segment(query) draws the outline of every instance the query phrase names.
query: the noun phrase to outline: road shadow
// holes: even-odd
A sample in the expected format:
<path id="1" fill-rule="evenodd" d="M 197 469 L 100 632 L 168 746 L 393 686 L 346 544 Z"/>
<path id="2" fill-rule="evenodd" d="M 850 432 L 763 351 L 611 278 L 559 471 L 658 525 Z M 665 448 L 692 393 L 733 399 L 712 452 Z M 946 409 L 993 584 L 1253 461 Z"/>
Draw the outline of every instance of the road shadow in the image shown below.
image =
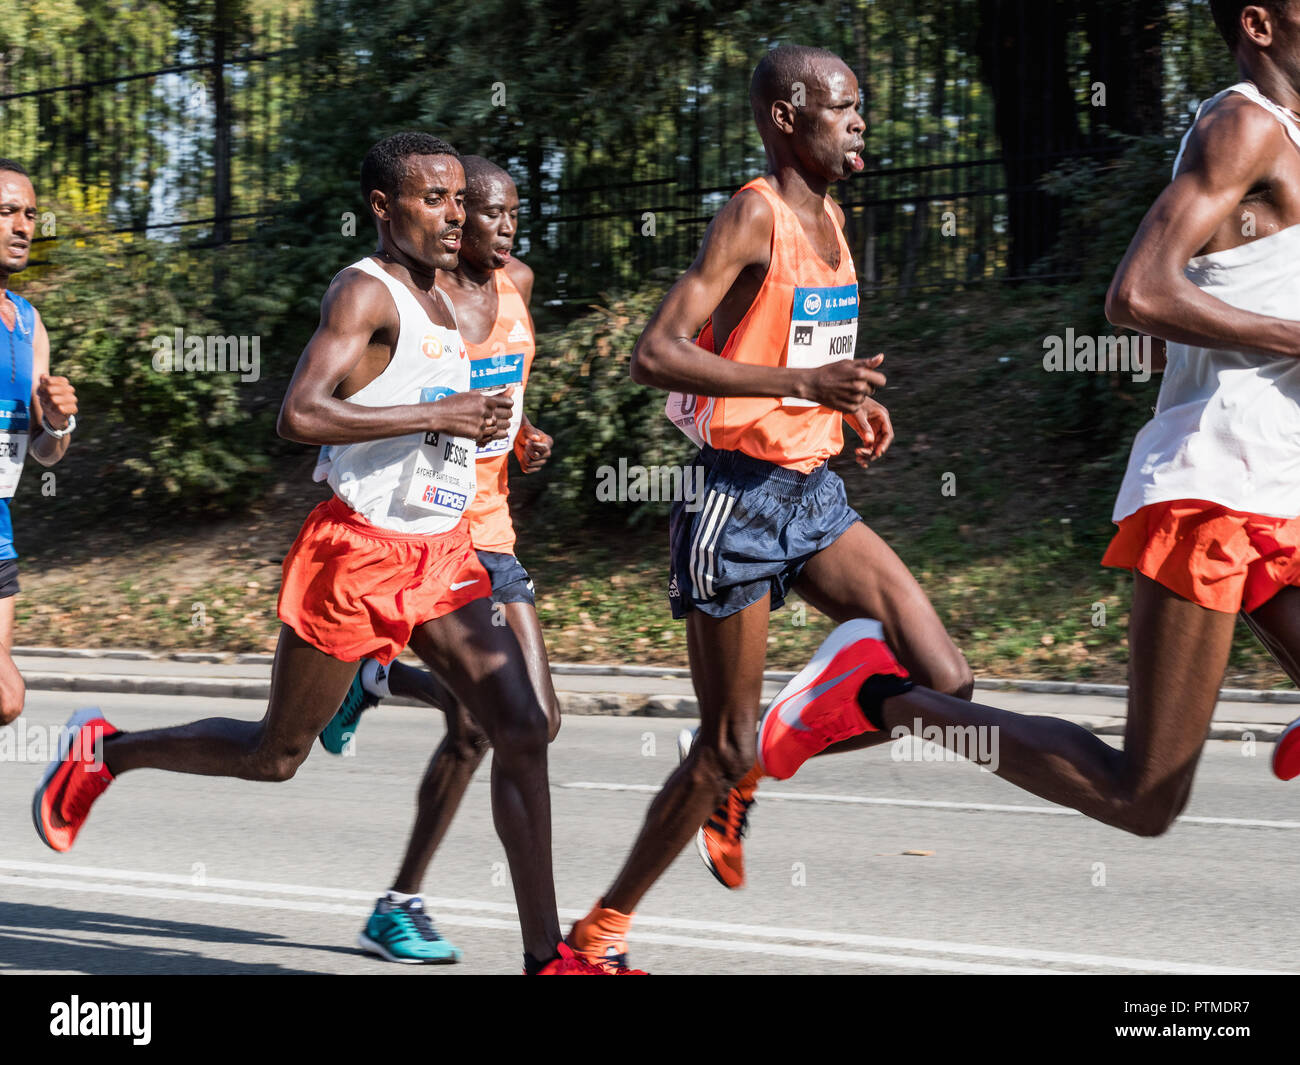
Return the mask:
<path id="1" fill-rule="evenodd" d="M 356 949 L 340 945 L 295 942 L 275 934 L 253 929 L 0 901 L 0 973 L 10 970 L 77 972 L 94 975 L 179 974 L 327 974 L 331 969 L 288 967 L 272 963 L 253 963 L 207 957 L 193 946 L 115 942 L 121 936 L 144 936 L 169 940 L 304 949 L 328 955 L 357 955 Z"/>

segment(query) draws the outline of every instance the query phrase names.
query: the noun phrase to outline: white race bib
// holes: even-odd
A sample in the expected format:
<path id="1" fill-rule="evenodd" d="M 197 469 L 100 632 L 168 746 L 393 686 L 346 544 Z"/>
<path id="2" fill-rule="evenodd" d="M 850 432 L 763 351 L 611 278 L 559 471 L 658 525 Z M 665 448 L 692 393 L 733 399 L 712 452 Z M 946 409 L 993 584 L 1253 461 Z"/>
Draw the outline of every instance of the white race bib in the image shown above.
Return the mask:
<path id="1" fill-rule="evenodd" d="M 21 477 L 29 436 L 29 421 L 26 403 L 20 400 L 0 401 L 0 498 L 10 499 L 14 496 Z"/>
<path id="2" fill-rule="evenodd" d="M 790 332 L 788 336 L 786 366 L 793 368 L 814 368 L 853 357 L 856 345 L 858 310 L 858 290 L 855 284 L 834 287 L 797 287 L 794 291 Z M 785 407 L 814 407 L 818 405 L 815 401 L 786 397 L 781 401 Z"/>
<path id="3" fill-rule="evenodd" d="M 523 386 L 525 357 L 521 354 L 498 354 L 470 360 L 471 389 L 491 395 L 501 393 L 512 386 Z M 492 441 L 478 448 L 476 454 L 479 459 L 488 458 L 508 452 L 512 449 L 523 420 L 523 402 L 522 387 L 516 387 L 508 432 L 505 438 Z"/>
<path id="4" fill-rule="evenodd" d="M 665 412 L 674 425 L 698 447 L 703 448 L 705 443 L 702 435 L 695 421 L 695 414 L 699 400 L 699 396 L 672 392 L 668 396 Z"/>
<path id="5" fill-rule="evenodd" d="M 472 439 L 436 432 L 428 432 L 417 451 L 404 496 L 407 505 L 433 513 L 460 518 L 466 510 L 475 493 L 476 477 L 474 466 L 475 444 Z M 451 388 L 422 388 L 420 402 L 431 402 L 455 393 Z"/>

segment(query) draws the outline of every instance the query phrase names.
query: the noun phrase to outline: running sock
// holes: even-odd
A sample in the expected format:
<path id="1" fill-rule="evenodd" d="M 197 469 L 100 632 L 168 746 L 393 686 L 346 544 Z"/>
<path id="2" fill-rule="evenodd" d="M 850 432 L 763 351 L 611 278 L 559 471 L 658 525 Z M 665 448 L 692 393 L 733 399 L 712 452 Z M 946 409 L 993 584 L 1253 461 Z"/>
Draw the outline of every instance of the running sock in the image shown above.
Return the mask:
<path id="1" fill-rule="evenodd" d="M 575 951 L 586 955 L 589 960 L 605 956 L 608 947 L 621 945 L 625 942 L 634 914 L 627 914 L 605 907 L 603 897 L 586 917 L 577 922 L 570 935 L 569 942 Z"/>
<path id="2" fill-rule="evenodd" d="M 866 719 L 876 731 L 884 731 L 882 703 L 885 699 L 908 692 L 916 685 L 909 678 L 890 673 L 875 674 L 863 684 L 857 696 L 857 701 Z"/>
<path id="3" fill-rule="evenodd" d="M 417 894 L 404 894 L 399 892 L 394 889 L 389 889 L 385 896 L 395 905 L 401 905 L 413 899 L 421 897 Z"/>
<path id="4" fill-rule="evenodd" d="M 389 670 L 375 659 L 368 659 L 362 664 L 360 676 L 363 688 L 370 694 L 379 698 L 391 698 L 388 676 Z"/>

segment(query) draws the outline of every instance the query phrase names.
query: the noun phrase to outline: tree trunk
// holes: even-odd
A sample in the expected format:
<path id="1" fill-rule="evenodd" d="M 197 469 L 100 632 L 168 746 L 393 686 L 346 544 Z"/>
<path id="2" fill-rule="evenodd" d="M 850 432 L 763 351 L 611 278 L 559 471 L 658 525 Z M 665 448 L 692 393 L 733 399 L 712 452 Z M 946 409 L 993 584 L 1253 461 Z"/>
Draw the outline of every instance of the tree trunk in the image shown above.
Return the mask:
<path id="1" fill-rule="evenodd" d="M 1054 248 L 1062 220 L 1059 201 L 1037 186 L 1041 177 L 1084 146 L 1076 115 L 1075 95 L 1067 63 L 1067 37 L 1075 5 L 1058 0 L 980 0 L 980 25 L 977 44 L 983 74 L 994 98 L 996 130 L 1001 143 L 1008 194 L 1009 233 L 1008 278 L 1022 277 Z"/>

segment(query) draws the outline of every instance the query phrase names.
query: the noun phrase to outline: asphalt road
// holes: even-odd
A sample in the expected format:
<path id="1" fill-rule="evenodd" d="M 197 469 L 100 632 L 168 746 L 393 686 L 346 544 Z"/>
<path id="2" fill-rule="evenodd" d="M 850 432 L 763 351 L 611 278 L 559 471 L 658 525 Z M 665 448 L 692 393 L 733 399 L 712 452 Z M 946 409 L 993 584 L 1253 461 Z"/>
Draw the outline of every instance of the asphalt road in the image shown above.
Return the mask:
<path id="1" fill-rule="evenodd" d="M 794 780 L 761 788 L 747 851 L 749 886 L 730 894 L 712 880 L 689 848 L 643 902 L 632 935 L 633 963 L 657 973 L 1156 973 L 1300 970 L 1300 951 L 1289 928 L 1300 871 L 1300 787 L 1278 783 L 1268 772 L 1269 745 L 1216 741 L 1209 744 L 1187 816 L 1164 838 L 1140 840 L 1050 806 L 965 762 L 892 761 L 888 749 L 814 760 Z M 440 714 L 395 706 L 371 712 L 361 725 L 354 758 L 333 758 L 318 748 L 291 783 L 261 784 L 142 771 L 125 777 L 101 799 L 73 851 L 61 856 L 43 847 L 30 824 L 30 799 L 45 761 L 14 760 L 0 769 L 0 973 L 388 973 L 415 977 L 518 972 L 520 948 L 504 854 L 490 821 L 487 765 L 481 769 L 424 887 L 438 925 L 467 955 L 458 967 L 401 967 L 360 955 L 353 943 L 376 894 L 388 886 L 405 841 L 417 782 L 442 730 Z M 550 753 L 557 889 L 565 928 L 606 888 L 639 828 L 645 807 L 676 761 L 677 719 L 568 717 Z M 262 703 L 200 698 L 29 692 L 26 728 L 58 726 L 77 706 L 99 703 L 119 727 L 150 727 L 213 715 L 257 718 Z"/>

